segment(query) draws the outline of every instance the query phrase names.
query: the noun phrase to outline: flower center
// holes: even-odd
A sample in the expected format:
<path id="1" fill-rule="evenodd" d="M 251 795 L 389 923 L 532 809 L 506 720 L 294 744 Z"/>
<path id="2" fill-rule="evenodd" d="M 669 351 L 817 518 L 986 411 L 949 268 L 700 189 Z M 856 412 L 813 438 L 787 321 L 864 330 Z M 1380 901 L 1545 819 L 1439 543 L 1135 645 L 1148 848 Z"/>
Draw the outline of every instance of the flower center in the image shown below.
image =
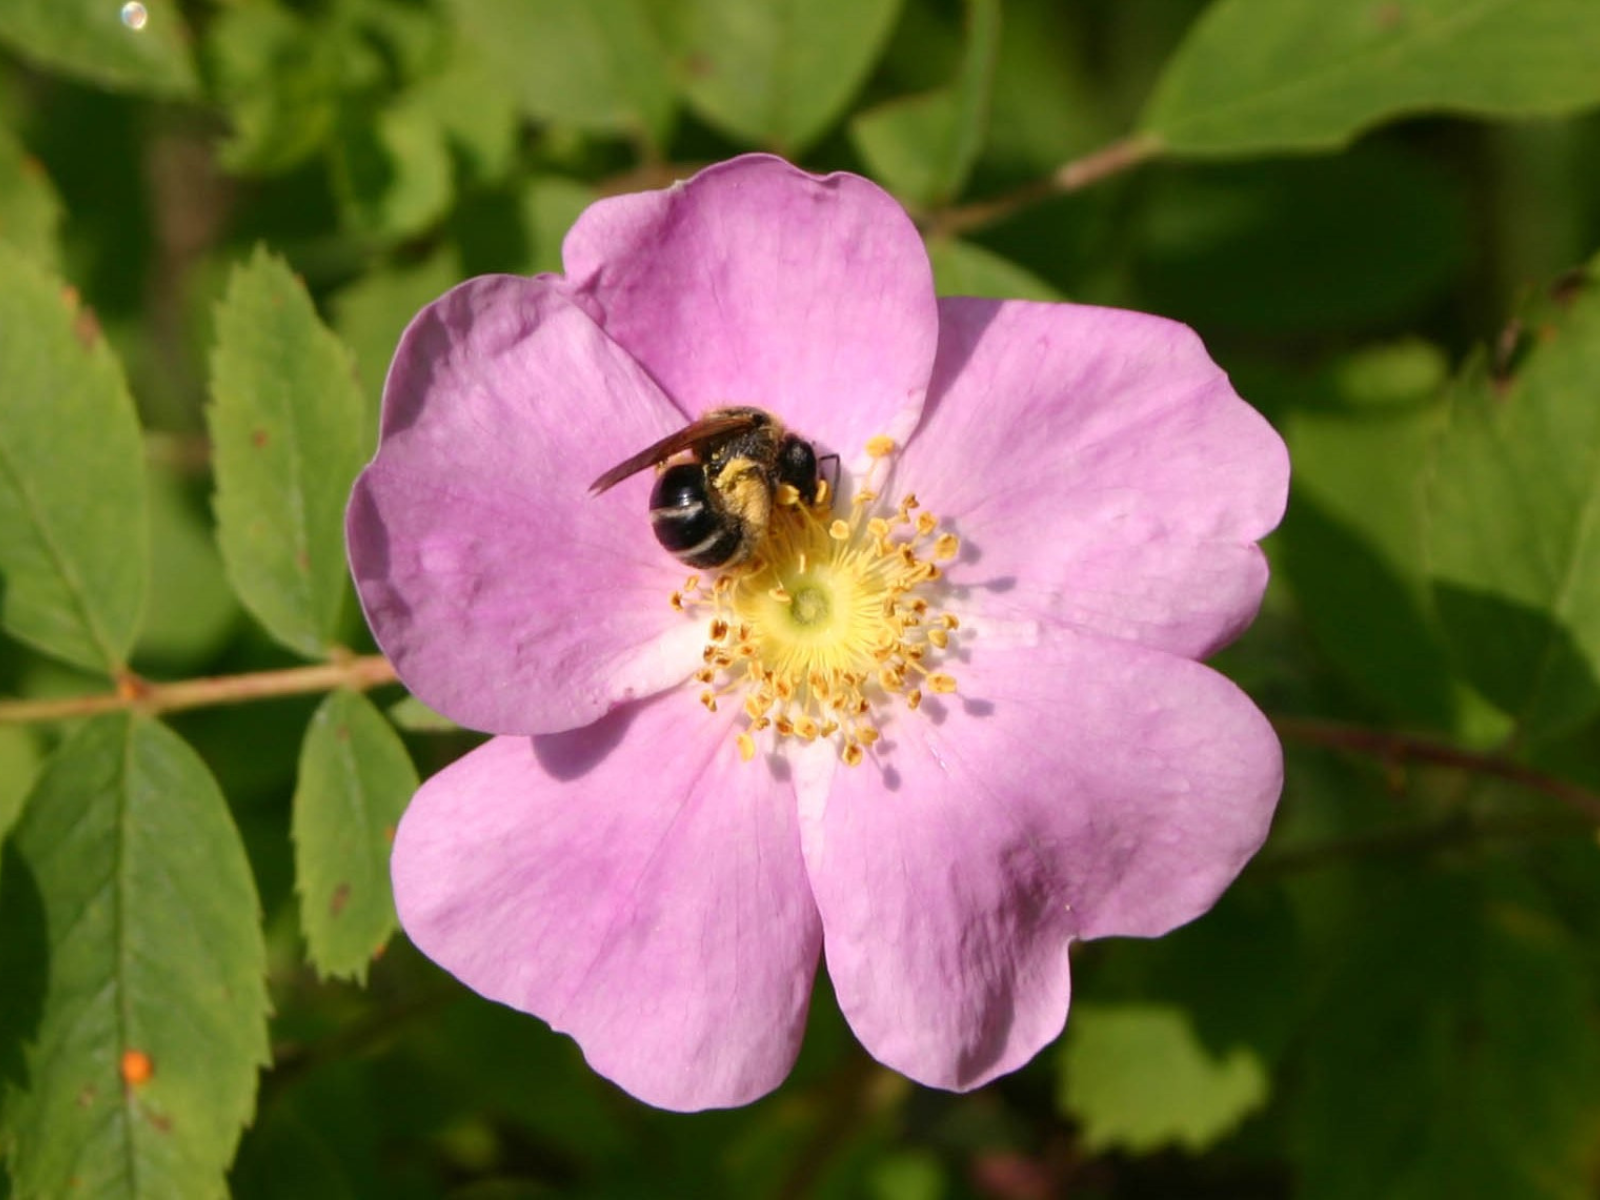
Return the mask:
<path id="1" fill-rule="evenodd" d="M 746 722 L 736 741 L 746 762 L 756 755 L 755 735 L 771 728 L 778 739 L 835 740 L 844 763 L 856 766 L 879 737 L 880 712 L 892 702 L 917 710 L 926 691 L 955 692 L 954 676 L 935 668 L 959 624 L 954 616 L 936 611 L 929 587 L 942 577 L 937 562 L 955 557 L 960 543 L 909 494 L 893 510 L 879 509 L 877 495 L 865 489 L 852 499 L 848 519 L 833 516 L 830 491 L 823 482 L 815 505 L 804 504 L 791 488 L 780 488 L 765 540 L 750 561 L 724 572 L 707 586 L 692 576 L 671 601 L 683 611 L 709 610 L 708 640 L 696 678 L 705 686 L 699 700 L 713 713 L 729 695 L 740 694 Z"/>

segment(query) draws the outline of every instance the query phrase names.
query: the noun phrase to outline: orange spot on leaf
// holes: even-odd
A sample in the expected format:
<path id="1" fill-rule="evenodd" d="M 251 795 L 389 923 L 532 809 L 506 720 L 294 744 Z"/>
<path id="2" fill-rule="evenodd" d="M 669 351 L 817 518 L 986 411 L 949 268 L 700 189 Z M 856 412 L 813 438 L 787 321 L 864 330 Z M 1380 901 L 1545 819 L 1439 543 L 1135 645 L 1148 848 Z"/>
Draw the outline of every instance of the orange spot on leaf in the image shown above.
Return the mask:
<path id="1" fill-rule="evenodd" d="M 347 906 L 351 893 L 351 889 L 349 883 L 340 883 L 334 890 L 329 905 L 330 915 L 338 917 Z"/>
<path id="2" fill-rule="evenodd" d="M 147 1083 L 154 1074 L 154 1065 L 149 1055 L 142 1050 L 130 1049 L 123 1052 L 120 1062 L 120 1073 L 125 1083 L 130 1086 L 137 1087 Z"/>
<path id="3" fill-rule="evenodd" d="M 1401 5 L 1397 3 L 1385 3 L 1379 5 L 1374 12 L 1375 22 L 1379 28 L 1387 32 L 1398 28 L 1404 23 L 1405 13 Z"/>
<path id="4" fill-rule="evenodd" d="M 75 313 L 73 323 L 74 334 L 86 349 L 93 349 L 101 337 L 101 330 L 93 310 L 88 308 L 81 308 Z"/>

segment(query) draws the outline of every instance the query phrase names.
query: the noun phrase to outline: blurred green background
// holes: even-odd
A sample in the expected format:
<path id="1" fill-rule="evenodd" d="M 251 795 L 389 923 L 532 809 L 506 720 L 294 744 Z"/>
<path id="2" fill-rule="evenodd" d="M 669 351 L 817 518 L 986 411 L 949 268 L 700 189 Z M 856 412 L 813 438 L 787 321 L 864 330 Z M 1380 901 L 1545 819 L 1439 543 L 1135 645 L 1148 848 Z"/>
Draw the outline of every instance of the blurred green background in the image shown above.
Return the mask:
<path id="1" fill-rule="evenodd" d="M 148 527 L 143 617 L 129 616 L 130 659 L 152 681 L 276 671 L 373 649 L 348 595 L 297 639 L 293 620 L 265 614 L 244 564 L 250 552 L 212 513 L 214 486 L 229 474 L 226 437 L 207 424 L 236 381 L 284 362 L 311 402 L 345 392 L 365 454 L 375 437 L 377 393 L 405 321 L 467 275 L 559 270 L 561 235 L 596 196 L 663 184 L 753 148 L 871 176 L 902 199 L 926 233 L 941 292 L 1124 304 L 1188 322 L 1292 445 L 1296 484 L 1284 528 L 1267 545 L 1276 573 L 1258 624 L 1218 662 L 1281 724 L 1289 782 L 1272 840 L 1215 912 L 1160 942 L 1080 946 L 1069 1029 L 1031 1067 L 966 1097 L 921 1090 L 877 1066 L 854 1043 L 821 983 L 800 1065 L 777 1094 L 740 1111 L 677 1117 L 644 1108 L 588 1072 L 574 1046 L 538 1022 L 476 998 L 412 952 L 402 936 L 368 965 L 368 947 L 335 946 L 300 915 L 342 833 L 311 810 L 318 719 L 363 728 L 368 812 L 398 812 L 415 780 L 386 724 L 349 692 L 175 712 L 167 720 L 219 784 L 261 899 L 271 1063 L 229 1168 L 235 1121 L 226 1121 L 194 1161 L 154 1169 L 127 1148 L 145 1134 L 41 1117 L 52 1072 L 115 1071 L 115 1045 L 41 1048 L 34 1037 L 50 993 L 29 903 L 53 904 L 51 876 L 31 855 L 48 834 L 28 790 L 79 720 L 0 720 L 0 833 L 15 826 L 0 897 L 0 1140 L 19 1173 L 0 1195 L 322 1197 L 1584 1197 L 1600 1194 L 1600 305 L 1586 265 L 1600 247 L 1600 8 L 1593 0 L 0 0 L 0 465 L 32 436 L 91 498 L 111 495 L 96 466 L 101 426 L 64 423 L 26 397 L 85 368 L 31 349 L 69 328 L 110 348 L 137 409 Z M 108 691 L 120 664 L 72 654 L 6 611 L 0 690 L 26 701 Z M 472 745 L 387 686 L 372 692 L 424 778 Z M 182 1102 L 248 1115 L 256 1058 L 246 1034 Z M 393 925 L 380 880 L 364 898 L 383 937 Z M 353 446 L 332 476 L 340 496 L 360 459 Z M 51 1177 L 25 1138 L 53 1138 Z M 59 775 L 33 799 L 66 804 Z"/>

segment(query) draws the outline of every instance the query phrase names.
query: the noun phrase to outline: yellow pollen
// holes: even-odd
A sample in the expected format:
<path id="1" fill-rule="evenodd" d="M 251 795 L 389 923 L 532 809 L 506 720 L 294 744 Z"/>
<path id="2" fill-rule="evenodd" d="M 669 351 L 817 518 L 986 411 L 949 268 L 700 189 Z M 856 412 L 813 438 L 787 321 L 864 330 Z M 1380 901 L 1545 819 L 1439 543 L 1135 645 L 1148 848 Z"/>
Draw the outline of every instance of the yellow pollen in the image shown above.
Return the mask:
<path id="1" fill-rule="evenodd" d="M 922 705 L 924 690 L 943 695 L 956 691 L 956 678 L 943 669 L 959 621 L 939 609 L 944 594 L 935 586 L 942 575 L 933 560 L 954 558 L 960 543 L 910 494 L 891 507 L 880 507 L 875 492 L 861 488 L 841 515 L 831 510 L 831 491 L 822 480 L 814 503 L 806 503 L 793 488 L 779 494 L 765 539 L 755 555 L 706 584 L 694 576 L 669 598 L 674 608 L 706 618 L 707 641 L 702 656 L 700 704 L 717 713 L 720 698 L 732 694 L 745 723 L 734 739 L 742 761 L 752 761 L 758 753 L 754 735 L 768 729 L 777 740 L 829 741 L 847 766 L 859 765 L 880 742 L 881 715 L 900 705 L 913 712 Z M 891 438 L 871 438 L 867 453 L 881 458 L 896 449 Z"/>

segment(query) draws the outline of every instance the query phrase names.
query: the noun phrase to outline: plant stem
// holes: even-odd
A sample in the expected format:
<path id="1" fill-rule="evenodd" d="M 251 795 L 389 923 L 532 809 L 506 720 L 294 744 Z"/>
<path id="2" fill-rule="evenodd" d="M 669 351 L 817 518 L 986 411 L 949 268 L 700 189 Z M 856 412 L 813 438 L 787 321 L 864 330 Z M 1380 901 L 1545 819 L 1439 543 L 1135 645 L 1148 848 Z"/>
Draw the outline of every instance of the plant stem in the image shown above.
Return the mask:
<path id="1" fill-rule="evenodd" d="M 1121 139 L 1061 166 L 1045 178 L 1032 181 L 1004 195 L 950 208 L 931 215 L 927 224 L 930 236 L 953 236 L 969 229 L 995 223 L 1021 209 L 1056 195 L 1073 193 L 1137 166 L 1155 155 L 1161 145 L 1150 136 L 1136 135 Z"/>
<path id="2" fill-rule="evenodd" d="M 1368 756 L 1388 763 L 1425 762 L 1505 780 L 1558 799 L 1596 825 L 1600 825 L 1600 795 L 1568 780 L 1496 755 L 1463 749 L 1450 743 L 1424 737 L 1303 718 L 1277 718 L 1272 723 L 1283 740 Z"/>
<path id="3" fill-rule="evenodd" d="M 362 691 L 397 680 L 392 665 L 381 655 L 355 656 L 341 650 L 329 663 L 271 671 L 167 682 L 151 682 L 129 673 L 119 679 L 115 692 L 40 700 L 0 701 L 0 724 L 61 720 L 126 710 L 152 714 L 332 690 L 341 687 Z"/>
<path id="4" fill-rule="evenodd" d="M 1263 853 L 1245 869 L 1255 879 L 1295 875 L 1343 864 L 1353 859 L 1365 859 L 1386 855 L 1417 855 L 1480 842 L 1519 839 L 1566 838 L 1585 832 L 1586 826 L 1565 815 L 1555 819 L 1548 813 L 1542 815 L 1476 816 L 1457 814 L 1430 824 L 1382 830 Z"/>

